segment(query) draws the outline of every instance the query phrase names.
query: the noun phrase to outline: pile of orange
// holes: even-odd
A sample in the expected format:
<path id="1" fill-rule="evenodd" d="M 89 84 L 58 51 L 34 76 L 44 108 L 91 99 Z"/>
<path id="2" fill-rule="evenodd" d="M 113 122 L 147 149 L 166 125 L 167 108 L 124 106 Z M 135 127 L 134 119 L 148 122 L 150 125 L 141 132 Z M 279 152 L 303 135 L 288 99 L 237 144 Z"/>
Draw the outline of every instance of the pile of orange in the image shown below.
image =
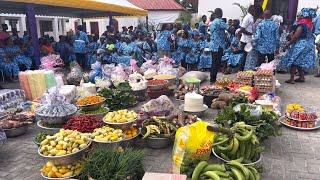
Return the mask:
<path id="1" fill-rule="evenodd" d="M 138 133 L 139 132 L 138 129 L 134 128 L 136 127 L 131 126 L 131 127 L 125 130 L 124 131 L 125 136 L 126 134 L 126 139 L 129 139 L 136 136 Z"/>
<path id="2" fill-rule="evenodd" d="M 78 100 L 76 103 L 76 104 L 81 106 L 82 105 L 89 105 L 98 103 L 104 101 L 105 98 L 104 98 L 100 96 L 89 96 Z"/>

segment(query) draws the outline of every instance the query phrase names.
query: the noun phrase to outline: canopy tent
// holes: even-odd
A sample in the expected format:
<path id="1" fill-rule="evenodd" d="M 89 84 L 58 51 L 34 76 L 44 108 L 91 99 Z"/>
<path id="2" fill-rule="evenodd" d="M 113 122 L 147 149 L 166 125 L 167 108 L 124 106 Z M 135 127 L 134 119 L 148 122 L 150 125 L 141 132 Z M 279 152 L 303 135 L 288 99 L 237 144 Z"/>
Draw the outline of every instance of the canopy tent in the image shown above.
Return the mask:
<path id="1" fill-rule="evenodd" d="M 40 64 L 40 52 L 37 31 L 36 20 L 35 15 L 60 16 L 83 18 L 108 17 L 112 20 L 112 16 L 122 17 L 125 16 L 147 16 L 148 12 L 147 11 L 137 7 L 125 0 L 63 0 L 0 0 L 0 13 L 16 13 L 26 14 L 28 21 L 30 34 L 32 39 L 32 43 L 34 48 L 35 58 L 35 62 L 37 69 Z"/>

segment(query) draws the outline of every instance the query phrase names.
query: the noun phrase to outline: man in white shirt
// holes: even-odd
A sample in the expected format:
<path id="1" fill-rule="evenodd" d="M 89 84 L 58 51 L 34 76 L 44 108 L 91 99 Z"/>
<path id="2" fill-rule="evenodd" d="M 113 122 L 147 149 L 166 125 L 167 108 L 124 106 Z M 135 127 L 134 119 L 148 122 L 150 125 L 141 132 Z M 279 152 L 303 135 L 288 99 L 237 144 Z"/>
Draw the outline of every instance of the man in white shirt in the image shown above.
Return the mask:
<path id="1" fill-rule="evenodd" d="M 248 10 L 248 13 L 244 18 L 241 25 L 240 31 L 242 34 L 242 36 L 240 40 L 241 42 L 241 48 L 243 51 L 246 44 L 252 41 L 253 30 L 254 20 L 255 6 L 253 5 L 251 5 Z M 243 56 L 239 64 L 239 70 L 242 71 L 243 71 L 244 68 L 247 55 L 247 52 L 244 51 Z"/>

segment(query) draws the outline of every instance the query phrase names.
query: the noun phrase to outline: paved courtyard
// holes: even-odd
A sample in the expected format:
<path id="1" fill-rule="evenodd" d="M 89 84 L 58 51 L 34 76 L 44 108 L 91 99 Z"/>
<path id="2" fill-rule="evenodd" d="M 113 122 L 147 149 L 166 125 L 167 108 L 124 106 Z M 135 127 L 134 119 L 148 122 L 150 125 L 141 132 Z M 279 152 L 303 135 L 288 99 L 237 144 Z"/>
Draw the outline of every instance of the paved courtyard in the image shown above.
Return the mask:
<path id="1" fill-rule="evenodd" d="M 320 131 L 300 131 L 289 129 L 283 126 L 283 136 L 272 138 L 265 143 L 265 151 L 263 154 L 263 162 L 264 172 L 261 179 L 268 180 L 292 180 L 297 179 L 301 180 L 312 179 L 320 179 Z M 37 153 L 37 146 L 32 142 L 39 130 L 36 125 L 31 125 L 27 134 L 19 137 L 8 139 L 5 145 L 0 148 L 0 180 L 35 180 L 42 179 L 39 169 L 46 163 Z M 298 103 L 315 106 L 319 111 L 320 107 L 319 99 L 320 79 L 313 78 L 312 76 L 307 76 L 307 82 L 303 84 L 288 85 L 283 83 L 288 77 L 288 75 L 276 75 L 282 85 L 277 93 L 282 99 L 283 106 L 290 103 Z M 157 172 L 168 173 L 171 166 L 171 157 L 172 145 L 169 148 L 158 150 L 149 149 L 145 161 L 145 171 L 152 172 Z M 210 122 L 216 112 L 210 109 L 206 114 L 203 119 Z M 139 147 L 142 148 L 146 146 L 143 141 L 139 141 Z M 16 85 L 8 84 L 4 87 L 11 88 L 17 87 Z M 211 156 L 211 160 L 216 161 L 215 157 Z M 182 102 L 173 101 L 177 105 Z M 139 109 L 139 105 L 135 108 Z"/>

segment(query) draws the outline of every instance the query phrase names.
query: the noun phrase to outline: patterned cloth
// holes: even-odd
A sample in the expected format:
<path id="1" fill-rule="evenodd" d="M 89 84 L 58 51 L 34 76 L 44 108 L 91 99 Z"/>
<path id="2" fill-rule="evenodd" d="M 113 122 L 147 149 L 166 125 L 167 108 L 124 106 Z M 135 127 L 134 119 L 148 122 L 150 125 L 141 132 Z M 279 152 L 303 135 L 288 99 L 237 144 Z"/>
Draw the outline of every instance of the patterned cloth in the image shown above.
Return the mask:
<path id="1" fill-rule="evenodd" d="M 94 63 L 96 62 L 97 58 L 96 53 L 99 47 L 98 43 L 96 42 L 92 42 L 88 44 L 86 52 L 87 52 L 87 65 L 89 65 L 89 66 Z"/>
<path id="2" fill-rule="evenodd" d="M 129 53 L 131 52 L 135 52 L 136 50 L 136 44 L 134 42 L 130 42 L 128 45 L 125 41 L 124 43 L 122 43 L 119 49 L 119 51 L 123 54 L 121 55 L 130 56 Z"/>
<path id="3" fill-rule="evenodd" d="M 73 50 L 71 46 L 66 42 L 58 42 L 55 47 L 55 51 L 59 53 L 61 58 L 64 62 L 64 63 L 68 63 L 76 60 L 75 53 L 74 55 Z"/>
<path id="4" fill-rule="evenodd" d="M 300 16 L 305 17 L 314 18 L 318 15 L 316 15 L 317 9 L 309 8 L 302 8 L 302 9 L 299 14 Z"/>
<path id="5" fill-rule="evenodd" d="M 186 56 L 186 63 L 190 64 L 194 64 L 198 62 L 199 54 L 198 53 L 194 53 L 193 51 L 191 52 L 189 52 Z"/>
<path id="6" fill-rule="evenodd" d="M 182 62 L 185 57 L 185 53 L 179 52 L 180 51 L 176 51 L 171 53 L 171 58 L 175 61 L 175 65 L 178 65 Z"/>
<path id="7" fill-rule="evenodd" d="M 316 62 L 314 44 L 314 37 L 312 33 L 312 30 L 305 24 L 297 24 L 299 25 L 295 26 L 294 33 L 298 27 L 302 26 L 303 28 L 303 32 L 299 39 L 292 45 L 288 52 L 282 60 L 282 65 L 289 67 L 293 65 L 303 67 L 304 69 L 308 69 L 316 67 Z"/>
<path id="8" fill-rule="evenodd" d="M 247 55 L 244 69 L 245 71 L 250 70 L 255 70 L 256 68 L 258 56 L 258 51 L 257 51 L 255 46 L 254 45 L 252 49 L 250 52 L 249 51 Z"/>
<path id="9" fill-rule="evenodd" d="M 165 30 L 161 32 L 160 33 L 157 38 L 157 40 L 158 50 L 167 51 L 171 50 L 170 49 L 170 43 L 169 38 L 171 34 L 171 32 L 167 30 Z"/>
<path id="10" fill-rule="evenodd" d="M 226 49 L 225 53 L 222 58 L 221 60 L 223 61 L 227 61 L 227 64 L 233 66 L 234 66 L 238 65 L 243 55 L 242 53 L 236 54 L 235 54 L 231 48 L 230 46 L 228 49 Z M 231 41 L 231 45 L 232 45 L 239 48 L 240 50 L 240 41 L 233 35 L 230 37 Z"/>
<path id="11" fill-rule="evenodd" d="M 137 60 L 137 64 L 140 68 L 141 64 L 142 66 L 144 54 L 143 47 L 143 43 L 144 45 L 145 41 L 135 41 L 136 46 L 136 50 L 135 50 L 137 57 L 136 62 Z"/>
<path id="12" fill-rule="evenodd" d="M 73 45 L 74 53 L 85 53 L 86 48 L 86 44 L 90 43 L 89 42 L 89 40 L 87 34 L 84 32 L 80 31 L 80 35 L 78 37 L 77 34 L 74 34 L 74 41 Z"/>
<path id="13" fill-rule="evenodd" d="M 265 54 L 273 54 L 277 48 L 278 49 L 279 49 L 280 43 L 279 31 L 279 27 L 277 23 L 276 23 L 270 19 L 266 19 L 262 21 L 257 25 L 257 27 L 256 32 L 253 37 L 253 39 L 257 44 L 257 49 L 260 53 Z"/>
<path id="14" fill-rule="evenodd" d="M 30 69 L 32 64 L 32 60 L 28 57 L 22 54 L 22 52 L 20 48 L 16 45 L 10 47 L 8 46 L 4 48 L 4 49 L 7 54 L 9 53 L 13 55 L 13 58 L 12 56 L 11 61 L 13 61 L 19 65 L 24 65 L 28 70 Z M 14 54 L 14 53 L 19 53 L 15 55 Z"/>
<path id="15" fill-rule="evenodd" d="M 201 21 L 199 24 L 199 33 L 206 34 L 206 24 L 205 23 Z"/>
<path id="16" fill-rule="evenodd" d="M 225 49 L 226 47 L 226 37 L 225 30 L 226 30 L 230 27 L 221 19 L 215 18 L 217 19 L 213 20 L 210 26 L 210 31 L 211 35 L 210 42 L 211 46 L 210 47 L 211 51 L 216 52 L 218 52 L 219 47 L 220 48 Z"/>
<path id="17" fill-rule="evenodd" d="M 205 53 L 202 53 L 200 56 L 198 66 L 199 69 L 207 69 L 211 68 L 212 64 L 212 56 L 210 52 L 207 56 Z"/>
<path id="18" fill-rule="evenodd" d="M 0 69 L 2 69 L 4 73 L 7 77 L 17 77 L 19 72 L 19 67 L 17 63 L 11 60 L 9 63 L 6 63 L 5 60 L 6 53 L 4 49 L 2 48 L 0 48 Z"/>
<path id="19" fill-rule="evenodd" d="M 151 44 L 151 46 L 146 40 L 143 44 L 143 48 L 144 50 L 152 53 L 154 58 L 158 59 L 158 55 L 156 49 L 157 51 L 156 47 L 156 45 L 153 41 Z M 151 58 L 150 54 L 146 53 L 144 53 L 144 58 L 149 59 L 147 60 L 151 59 Z"/>

